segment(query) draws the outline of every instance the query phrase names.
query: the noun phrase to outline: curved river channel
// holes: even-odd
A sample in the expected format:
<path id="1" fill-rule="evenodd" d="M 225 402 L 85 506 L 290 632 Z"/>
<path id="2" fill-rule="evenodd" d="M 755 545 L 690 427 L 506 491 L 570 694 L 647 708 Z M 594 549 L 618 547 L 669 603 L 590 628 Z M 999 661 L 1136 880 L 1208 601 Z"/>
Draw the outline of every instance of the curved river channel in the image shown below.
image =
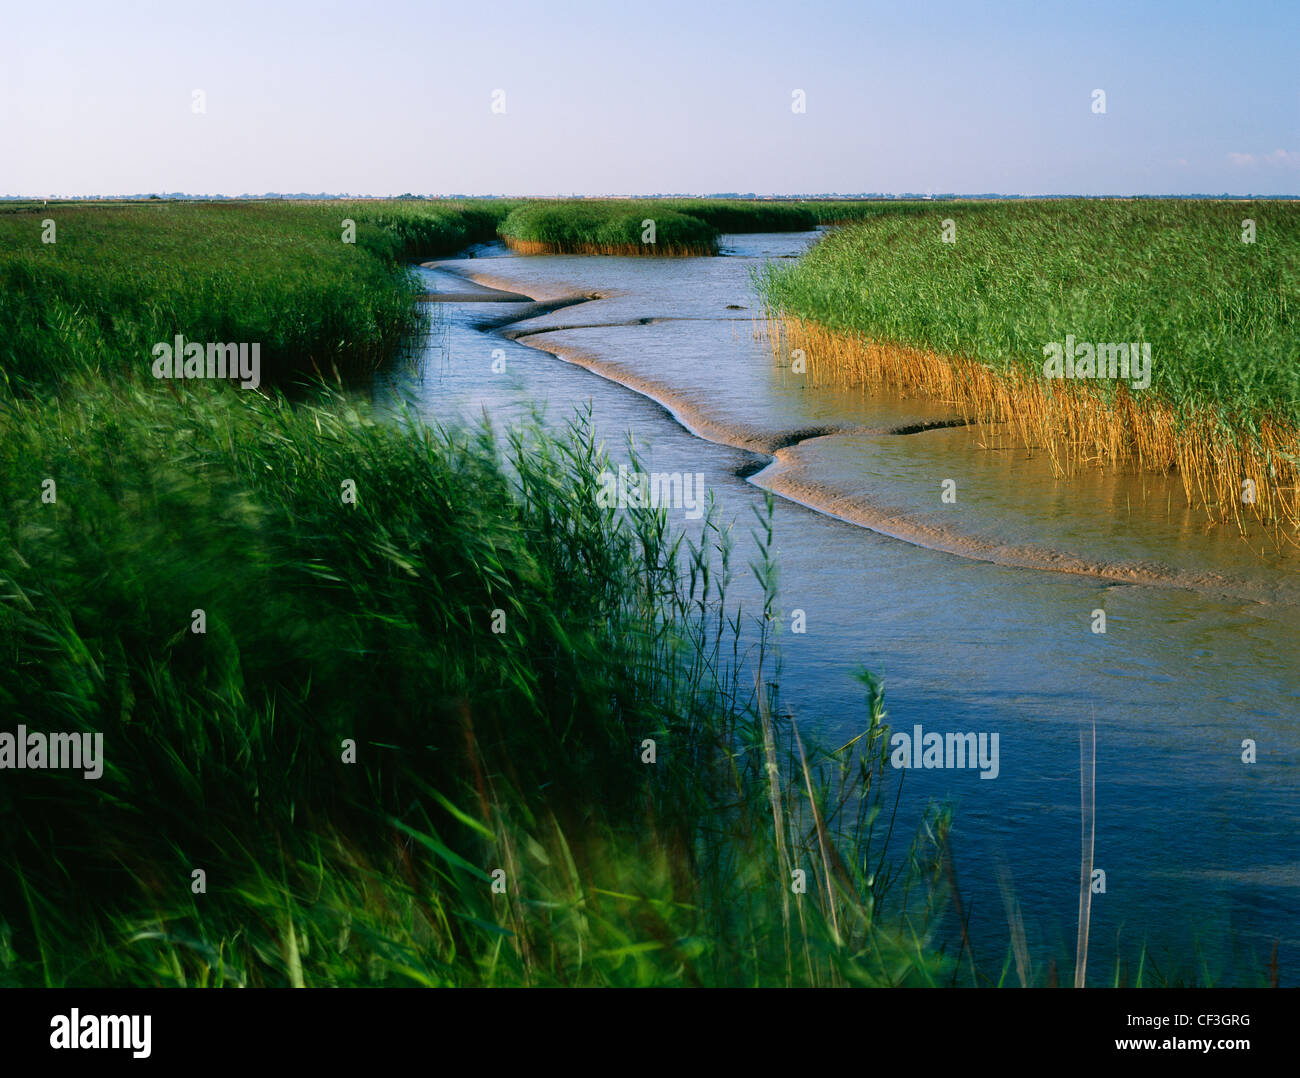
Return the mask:
<path id="1" fill-rule="evenodd" d="M 1088 983 L 1113 984 L 1121 958 L 1135 978 L 1143 945 L 1148 966 L 1224 985 L 1267 979 L 1275 942 L 1280 983 L 1300 985 L 1300 563 L 1229 528 L 1206 528 L 1187 510 L 1177 483 L 1088 472 L 1058 479 L 1044 455 L 1005 447 L 991 431 L 962 426 L 945 406 L 869 392 L 806 388 L 761 337 L 750 273 L 770 260 L 798 257 L 817 233 L 726 236 L 721 257 L 670 259 L 515 255 L 494 244 L 418 269 L 429 292 L 442 299 L 418 364 L 385 373 L 374 389 L 381 402 L 409 401 L 430 420 L 490 420 L 499 430 L 541 408 L 556 427 L 589 404 L 601 438 L 617 461 L 631 430 L 647 472 L 701 474 L 736 536 L 734 599 L 753 609 L 751 509 L 776 492 L 775 542 L 784 625 L 803 610 L 806 632 L 781 632 L 781 698 L 802 727 L 833 748 L 862 731 L 868 718 L 854 670 L 863 665 L 884 680 L 890 730 L 998 734 L 997 777 L 984 780 L 978 767 L 903 769 L 899 830 L 908 833 L 930 801 L 953 805 L 952 852 L 977 966 L 996 980 L 1011 952 L 1003 892 L 1015 894 L 1037 973 L 1054 959 L 1064 982 L 1072 977 L 1080 865 L 1080 730 L 1096 723 L 1095 866 L 1105 872 L 1105 892 L 1093 895 Z M 1255 742 L 1256 763 L 1242 761 L 1245 739 Z M 685 509 L 673 509 L 669 520 L 689 528 Z M 1106 632 L 1093 632 L 1100 609 Z"/>

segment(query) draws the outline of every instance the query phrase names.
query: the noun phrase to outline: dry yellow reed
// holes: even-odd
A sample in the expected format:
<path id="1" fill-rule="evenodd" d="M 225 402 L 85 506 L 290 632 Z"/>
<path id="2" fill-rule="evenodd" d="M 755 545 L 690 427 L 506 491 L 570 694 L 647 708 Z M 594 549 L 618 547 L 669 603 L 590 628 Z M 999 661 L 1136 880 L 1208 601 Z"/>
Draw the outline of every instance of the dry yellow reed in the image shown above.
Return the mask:
<path id="1" fill-rule="evenodd" d="M 1176 407 L 1153 395 L 1137 396 L 1122 382 L 1109 391 L 1087 381 L 1054 381 L 1022 368 L 997 369 L 970 358 L 940 355 L 926 349 L 869 341 L 800 318 L 768 316 L 768 340 L 780 361 L 797 349 L 803 352 L 807 385 L 876 386 L 949 403 L 964 419 L 981 424 L 1008 424 L 1026 447 L 1044 449 L 1058 474 L 1069 475 L 1082 464 L 1178 474 L 1189 504 L 1204 510 L 1213 522 L 1232 522 L 1242 529 L 1250 518 L 1282 535 L 1300 530 L 1300 430 L 1264 417 L 1253 430 L 1235 428 L 1210 411 Z"/>

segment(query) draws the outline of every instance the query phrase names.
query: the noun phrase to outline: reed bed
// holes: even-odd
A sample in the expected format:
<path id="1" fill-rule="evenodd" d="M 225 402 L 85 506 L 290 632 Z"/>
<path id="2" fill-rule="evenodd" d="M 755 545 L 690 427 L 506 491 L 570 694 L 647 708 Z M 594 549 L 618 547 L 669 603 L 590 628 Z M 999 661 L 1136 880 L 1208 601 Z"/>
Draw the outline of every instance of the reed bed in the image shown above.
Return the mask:
<path id="1" fill-rule="evenodd" d="M 558 253 L 670 256 L 717 254 L 717 229 L 698 217 L 672 209 L 664 203 L 649 201 L 584 201 L 532 202 L 514 209 L 500 225 L 499 233 L 503 241 L 513 249 L 527 254 Z M 653 242 L 647 242 L 647 221 L 654 222 Z"/>
<path id="2" fill-rule="evenodd" d="M 717 254 L 719 234 L 814 230 L 819 222 L 816 204 L 714 199 L 653 199 L 649 200 L 589 200 L 532 202 L 514 209 L 501 225 L 500 236 L 509 247 L 523 254 L 566 253 L 616 255 L 704 256 Z M 652 244 L 642 240 L 646 220 L 655 221 L 656 242 Z"/>
<path id="3" fill-rule="evenodd" d="M 285 371 L 363 371 L 407 320 L 414 299 L 400 259 L 490 235 L 510 206 L 334 205 L 61 209 L 57 251 L 34 251 L 28 214 L 5 217 L 3 371 L 0 394 L 0 705 L 7 731 L 103 735 L 102 775 L 55 769 L 8 770 L 0 789 L 0 985 L 297 986 L 358 985 L 927 985 L 990 982 L 952 941 L 955 887 L 946 810 L 936 806 L 912 830 L 890 809 L 882 686 L 865 673 L 861 734 L 837 749 L 815 744 L 782 700 L 771 634 L 777 593 L 771 495 L 756 513 L 750 569 L 762 585 L 762 607 L 746 612 L 728 602 L 735 530 L 711 506 L 695 539 L 674 531 L 664 510 L 619 512 L 597 506 L 598 476 L 613 464 L 582 415 L 564 431 L 431 428 L 409 417 L 381 420 L 357 396 L 317 386 L 304 398 L 150 379 L 136 357 L 153 335 L 198 326 L 225 340 L 279 331 Z M 357 245 L 335 247 L 340 210 L 357 220 Z M 1056 979 L 1018 952 L 1022 983 Z"/>
<path id="4" fill-rule="evenodd" d="M 891 200 L 881 199 L 863 200 L 811 200 L 801 204 L 813 215 L 816 224 L 827 225 L 841 225 L 864 221 L 882 216 L 900 216 L 931 213 L 938 207 L 946 206 L 948 202 L 933 200 Z"/>
<path id="5" fill-rule="evenodd" d="M 528 255 L 569 254 L 597 256 L 640 257 L 699 257 L 716 255 L 716 247 L 705 244 L 673 243 L 634 243 L 630 242 L 608 243 L 577 241 L 563 241 L 522 240 L 509 235 L 502 235 L 502 242 L 516 253 Z"/>
<path id="6" fill-rule="evenodd" d="M 673 532 L 663 510 L 620 515 L 596 506 L 599 473 L 610 464 L 581 418 L 562 438 L 519 428 L 501 445 L 489 429 L 448 431 L 377 421 L 360 402 L 333 393 L 300 404 L 220 387 L 167 391 L 128 381 L 111 388 L 84 381 L 59 400 L 0 403 L 0 594 L 0 713 L 34 731 L 103 734 L 104 774 L 94 781 L 72 771 L 8 771 L 3 791 L 7 825 L 0 837 L 0 983 L 12 985 L 761 985 L 949 983 L 954 966 L 935 943 L 943 921 L 943 881 L 933 870 L 945 823 L 886 859 L 890 819 L 879 787 L 885 731 L 879 686 L 869 680 L 861 739 L 837 752 L 799 745 L 775 691 L 769 633 L 774 592 L 753 620 L 729 608 L 730 529 L 711 512 L 698 545 Z M 770 505 L 757 524 L 756 571 L 772 582 Z M 57 477 L 57 502 L 31 497 L 45 476 Z M 355 482 L 356 504 L 340 501 L 341 478 Z M 792 869 L 807 872 L 807 893 L 792 893 Z M 206 612 L 205 633 L 191 631 L 194 610 Z M 646 738 L 657 742 L 656 762 L 642 761 Z"/>
<path id="7" fill-rule="evenodd" d="M 872 385 L 949 403 L 967 421 L 1008 425 L 1019 435 L 1019 444 L 1046 451 L 1061 476 L 1083 467 L 1103 465 L 1177 474 L 1189 504 L 1202 508 L 1212 520 L 1244 526 L 1247 520 L 1274 526 L 1277 539 L 1287 538 L 1300 523 L 1300 430 L 1266 419 L 1257 421 L 1253 438 L 1245 439 L 1212 410 L 1193 412 L 1159 401 L 1140 400 L 1123 386 L 1110 395 L 1084 382 L 1051 382 L 1015 367 L 999 370 L 978 361 L 905 346 L 876 343 L 797 318 L 771 318 L 766 331 L 777 355 L 786 359 L 795 348 L 804 351 L 809 385 Z M 1243 482 L 1254 483 L 1255 502 L 1242 501 Z"/>
<path id="8" fill-rule="evenodd" d="M 152 346 L 181 334 L 190 340 L 259 342 L 264 381 L 275 384 L 304 376 L 357 377 L 384 363 L 417 320 L 412 301 L 418 287 L 402 265 L 404 258 L 454 253 L 469 243 L 494 239 L 497 223 L 514 204 L 375 203 L 176 203 L 46 207 L 0 216 L 0 375 L 12 390 L 54 385 L 76 373 L 149 369 Z M 55 222 L 54 243 L 42 242 L 45 220 Z M 355 243 L 344 242 L 345 221 L 355 222 Z"/>
<path id="9" fill-rule="evenodd" d="M 1047 203 L 934 208 L 923 214 L 881 218 L 828 237 L 794 268 L 771 270 L 758 282 L 768 309 L 770 340 L 781 355 L 803 348 L 810 384 L 879 385 L 948 402 L 967 420 L 1011 425 L 1024 445 L 1046 450 L 1060 471 L 1096 465 L 1177 473 L 1189 502 L 1220 523 L 1254 521 L 1273 528 L 1276 538 L 1293 540 L 1300 518 L 1300 337 L 1293 316 L 1300 263 L 1300 208 L 1287 204 Z M 1050 379 L 1043 374 L 1043 347 L 1069 334 L 1086 341 L 1141 340 L 1152 344 L 1151 386 L 1139 390 L 1122 381 Z M 1255 245 L 1241 243 L 1241 221 L 1254 214 L 1260 231 Z M 943 244 L 941 218 L 956 222 L 957 242 Z"/>
<path id="10" fill-rule="evenodd" d="M 668 199 L 661 202 L 672 210 L 699 218 L 721 233 L 739 233 L 809 231 L 815 229 L 819 222 L 818 203 L 803 203 L 713 199 Z"/>
<path id="11" fill-rule="evenodd" d="M 261 394 L 219 384 L 159 382 L 148 376 L 149 344 L 181 331 L 188 339 L 259 340 L 280 378 L 326 370 L 342 381 L 370 369 L 412 324 L 414 290 L 402 262 L 491 238 L 512 204 L 412 204 L 71 206 L 5 215 L 0 351 L 0 707 L 9 731 L 103 735 L 103 772 L 7 770 L 0 854 L 0 985 L 512 985 L 937 983 L 949 975 L 937 939 L 944 895 L 929 870 L 942 821 L 888 862 L 878 817 L 879 701 L 863 714 L 870 737 L 838 753 L 812 748 L 796 772 L 789 722 L 764 671 L 770 616 L 753 625 L 726 605 L 730 532 L 711 516 L 699 547 L 672 533 L 663 512 L 619 516 L 596 507 L 597 474 L 610 464 L 581 423 L 562 438 L 524 427 L 509 434 L 382 421 L 354 396 L 318 387 L 294 404 L 267 378 Z M 790 865 L 808 869 L 808 895 L 791 896 Z M 819 884 L 831 842 L 842 881 Z M 57 244 L 39 245 L 42 218 L 54 214 Z M 341 242 L 342 220 L 356 221 L 356 245 Z M 759 731 L 758 696 L 767 708 L 767 751 Z M 657 741 L 657 762 L 641 762 L 645 739 Z"/>

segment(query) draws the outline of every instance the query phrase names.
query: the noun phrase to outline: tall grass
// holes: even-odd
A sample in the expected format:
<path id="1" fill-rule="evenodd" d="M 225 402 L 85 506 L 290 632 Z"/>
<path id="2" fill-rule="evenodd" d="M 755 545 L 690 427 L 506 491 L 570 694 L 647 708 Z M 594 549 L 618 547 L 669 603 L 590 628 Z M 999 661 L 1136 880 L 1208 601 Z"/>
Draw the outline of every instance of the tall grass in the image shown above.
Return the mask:
<path id="1" fill-rule="evenodd" d="M 760 283 L 786 348 L 803 348 L 812 382 L 883 384 L 948 400 L 971 419 L 1012 424 L 1027 444 L 1045 447 L 1064 470 L 1093 462 L 1178 472 L 1189 499 L 1220 519 L 1256 518 L 1293 527 L 1300 518 L 1300 337 L 1295 317 L 1300 279 L 1300 209 L 1291 203 L 1052 202 L 989 205 L 951 204 L 880 217 L 829 236 L 793 267 L 772 269 Z M 1106 381 L 1054 381 L 1043 378 L 1044 346 L 1069 335 L 1086 342 L 1147 342 L 1152 350 L 1152 385 L 1144 390 Z M 942 242 L 942 219 L 955 222 L 955 243 Z M 1256 242 L 1241 242 L 1246 218 L 1256 222 Z M 1254 501 L 1242 497 L 1245 482 L 1253 484 Z"/>
<path id="2" fill-rule="evenodd" d="M 170 203 L 88 207 L 66 206 L 0 216 L 0 373 L 11 390 L 55 385 L 73 373 L 150 369 L 152 346 L 181 334 L 190 340 L 259 342 L 265 381 L 285 381 L 304 374 L 354 376 L 383 363 L 414 322 L 412 299 L 416 288 L 400 261 L 414 255 L 451 254 L 471 242 L 490 239 L 509 205 L 465 206 L 411 203 Z M 44 220 L 55 221 L 54 243 L 42 242 Z M 355 223 L 355 243 L 344 242 L 346 220 Z"/>
<path id="3" fill-rule="evenodd" d="M 0 373 L 12 393 L 56 385 L 75 373 L 149 369 L 153 346 L 182 334 L 188 341 L 258 343 L 265 382 L 286 383 L 302 377 L 357 378 L 384 362 L 415 323 L 415 285 L 403 263 L 407 258 L 449 256 L 471 244 L 503 237 L 519 250 L 676 254 L 716 254 L 718 229 L 811 227 L 811 215 L 793 207 L 708 201 L 528 203 L 508 200 L 417 202 L 404 201 L 73 204 L 11 208 L 0 216 Z M 643 219 L 656 220 L 656 244 L 641 243 Z M 47 242 L 46 220 L 54 222 L 53 242 Z"/>
<path id="4" fill-rule="evenodd" d="M 350 208 L 358 244 L 333 246 L 341 206 L 157 206 L 60 211 L 57 250 L 34 249 L 40 223 L 18 213 L 4 220 L 5 327 L 25 336 L 4 338 L 0 434 L 0 732 L 103 734 L 105 773 L 7 769 L 0 790 L 0 985 L 732 985 L 947 984 L 980 974 L 944 948 L 953 883 L 946 811 L 933 810 L 910 845 L 881 784 L 888 742 L 880 683 L 866 674 L 861 734 L 836 750 L 813 744 L 780 700 L 770 635 L 777 586 L 770 496 L 752 531 L 762 608 L 748 612 L 728 604 L 734 557 L 730 526 L 711 509 L 696 540 L 673 531 L 663 510 L 617 514 L 593 497 L 609 460 L 581 418 L 562 437 L 382 422 L 342 391 L 298 402 L 214 385 L 153 382 L 138 355 L 155 335 L 244 340 L 279 331 L 281 372 L 364 370 L 411 316 L 400 259 L 489 235 L 509 206 L 365 205 Z"/>
<path id="5" fill-rule="evenodd" d="M 511 248 L 522 253 L 566 253 L 620 255 L 717 255 L 718 234 L 813 230 L 819 222 L 817 205 L 718 199 L 661 199 L 657 200 L 595 200 L 531 202 L 515 208 L 500 226 L 500 236 Z M 643 240 L 647 220 L 655 222 L 655 242 Z"/>
<path id="6" fill-rule="evenodd" d="M 927 200 L 811 200 L 799 204 L 812 214 L 818 224 L 837 225 L 863 221 L 883 216 L 895 216 L 933 213 L 936 208 L 942 209 L 955 203 L 938 202 Z"/>
<path id="7" fill-rule="evenodd" d="M 83 383 L 57 402 L 8 401 L 0 412 L 0 649 L 8 674 L 0 685 L 0 715 L 31 730 L 104 734 L 104 777 L 49 770 L 6 773 L 0 901 L 6 947 L 0 977 L 7 984 L 729 984 L 936 983 L 946 962 L 931 946 L 933 883 L 924 846 L 899 859 L 902 879 L 884 870 L 875 779 L 881 763 L 882 709 L 873 687 L 858 747 L 794 758 L 787 721 L 743 687 L 742 666 L 758 672 L 759 697 L 771 706 L 762 658 L 738 650 L 763 641 L 724 600 L 731 552 L 724 527 L 711 514 L 700 546 L 674 535 L 662 511 L 619 516 L 594 502 L 604 458 L 583 422 L 560 440 L 521 430 L 503 447 L 492 435 L 377 422 L 358 404 L 338 396 L 300 405 L 235 391 Z M 918 890 L 904 917 L 882 912 L 889 888 Z M 807 895 L 792 895 L 790 865 L 808 872 Z M 38 497 L 47 476 L 57 481 L 55 502 Z M 644 740 L 656 741 L 657 762 L 642 763 Z M 343 480 L 355 482 L 356 505 L 340 498 Z M 193 870 L 206 872 L 206 892 L 193 892 Z M 194 611 L 204 610 L 206 633 L 192 632 Z"/>
<path id="8" fill-rule="evenodd" d="M 750 201 L 715 199 L 667 199 L 663 203 L 675 211 L 697 217 L 722 233 L 812 231 L 818 223 L 817 205 L 785 202 Z"/>
<path id="9" fill-rule="evenodd" d="M 712 255 L 717 253 L 717 229 L 698 217 L 676 211 L 658 203 L 571 201 L 567 202 L 533 202 L 517 208 L 506 217 L 499 229 L 501 237 L 511 248 L 526 254 L 543 253 L 567 253 L 633 255 Z M 653 221 L 654 242 L 647 241 L 647 221 Z"/>

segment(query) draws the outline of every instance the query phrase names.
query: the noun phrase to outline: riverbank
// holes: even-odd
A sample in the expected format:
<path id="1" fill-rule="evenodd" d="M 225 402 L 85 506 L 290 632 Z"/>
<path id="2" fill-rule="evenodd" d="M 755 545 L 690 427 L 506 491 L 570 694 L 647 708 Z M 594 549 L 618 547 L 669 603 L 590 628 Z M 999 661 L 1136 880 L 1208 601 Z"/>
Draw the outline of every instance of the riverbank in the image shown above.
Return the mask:
<path id="1" fill-rule="evenodd" d="M 370 409 L 352 393 L 300 398 L 152 378 L 148 346 L 129 343 L 152 283 L 123 272 L 118 316 L 93 282 L 111 279 L 89 261 L 75 267 L 82 317 L 123 347 L 62 369 L 50 350 L 0 403 L 1 574 L 0 641 L 16 662 L 0 703 L 31 731 L 105 733 L 104 777 L 17 771 L 1 908 L 10 930 L 4 977 L 19 984 L 986 984 L 1005 956 L 1005 925 L 980 941 L 975 973 L 947 901 L 954 890 L 943 812 L 911 850 L 904 836 L 954 789 L 917 770 L 899 802 L 885 766 L 881 686 L 849 676 L 863 663 L 889 671 L 899 730 L 945 715 L 956 728 L 1004 730 L 1000 778 L 963 790 L 969 864 L 987 866 L 996 853 L 968 844 L 999 833 L 1016 858 L 1018 900 L 1038 914 L 1078 888 L 1074 704 L 1122 699 L 1122 713 L 1098 716 L 1102 749 L 1190 768 L 1216 791 L 1237 789 L 1241 762 L 1218 743 L 1243 729 L 1285 752 L 1284 698 L 1295 667 L 1288 622 L 1175 594 L 1041 581 L 881 540 L 760 494 L 753 543 L 734 539 L 722 511 L 679 532 L 665 514 L 597 513 L 588 498 L 608 468 L 701 472 L 699 441 L 685 435 L 669 461 L 610 460 L 583 431 L 514 435 L 557 367 L 522 346 L 590 356 L 657 385 L 728 430 L 747 423 L 758 445 L 804 454 L 885 437 L 890 474 L 900 449 L 966 433 L 941 405 L 891 402 L 792 385 L 768 365 L 746 278 L 753 257 L 793 257 L 803 239 L 756 237 L 748 258 L 667 260 L 469 258 L 459 266 L 541 303 L 471 301 L 466 319 L 507 333 L 465 337 L 444 363 L 433 340 L 414 356 L 439 404 L 469 377 L 488 387 L 499 438 L 457 422 Z M 1163 811 L 1112 782 L 1103 797 L 1142 851 L 1169 846 L 1166 824 L 1195 842 L 1170 864 L 1241 856 L 1251 837 L 1221 832 L 1217 803 L 1172 780 Z M 304 252 L 294 239 L 285 258 L 249 259 L 240 283 L 251 325 L 277 311 L 299 341 L 315 326 L 276 279 Z M 1137 921 L 1162 933 L 1178 907 L 1132 883 L 1094 910 L 1098 939 Z M 1272 764 L 1249 777 L 1272 857 L 1285 860 L 1293 834 Z M 183 244 L 158 261 L 219 295 L 229 254 L 210 264 Z M 1049 983 L 1073 954 L 1032 922 L 1030 983 Z M 1097 839 L 1117 877 L 1144 880 L 1150 867 L 1108 828 L 1104 809 Z M 1187 976 L 1185 938 L 1155 976 L 1125 952 L 1102 978 Z M 786 603 L 808 614 L 813 632 L 783 634 L 780 698 L 768 632 L 790 624 Z M 1117 631 L 1079 648 L 1074 623 L 1101 605 Z M 979 872 L 962 875 L 966 902 L 998 909 L 997 886 Z M 426 225 L 401 217 L 375 231 L 394 252 Z M 389 286 L 409 300 L 437 290 L 407 277 L 392 253 Z M 591 387 L 561 378 L 556 395 L 566 418 Z M 1269 910 L 1289 908 L 1269 881 L 1240 900 Z M 346 369 L 345 340 L 318 339 L 325 369 Z M 834 473 L 859 487 L 878 445 Z M 357 278 L 341 273 L 322 306 L 347 304 Z M 1221 968 L 1235 984 L 1258 977 L 1250 954 Z M 1237 721 L 1184 723 L 1211 701 Z M 1242 948 L 1271 945 L 1271 919 Z M 1224 667 L 1243 671 L 1223 698 Z M 1176 878 L 1177 895 L 1211 886 Z M 803 464 L 825 478 L 825 456 Z"/>
<path id="2" fill-rule="evenodd" d="M 400 262 L 425 235 L 451 239 L 465 223 L 381 205 L 356 218 L 355 246 L 333 208 L 268 208 L 170 208 L 61 218 L 53 251 L 39 248 L 40 220 L 13 215 L 16 243 L 5 248 L 5 392 L 0 397 L 0 642 L 11 668 L 0 687 L 0 712 L 30 732 L 103 737 L 100 776 L 60 766 L 3 770 L 2 983 L 13 985 L 737 985 L 942 984 L 959 973 L 956 961 L 929 948 L 923 926 L 943 908 L 943 883 L 931 872 L 948 824 L 936 813 L 922 843 L 893 837 L 899 872 L 877 877 L 888 841 L 862 828 L 856 812 L 875 812 L 885 733 L 880 685 L 867 679 L 857 744 L 826 753 L 808 729 L 799 740 L 768 681 L 771 618 L 729 620 L 726 522 L 706 516 L 708 543 L 690 551 L 661 516 L 604 512 L 591 496 L 612 462 L 578 424 L 563 438 L 520 427 L 503 447 L 489 431 L 380 416 L 355 395 L 316 387 L 291 403 L 274 385 L 309 372 L 365 372 L 396 333 L 408 332 L 418 288 Z M 260 388 L 153 376 L 151 347 L 179 333 L 189 342 L 270 340 Z M 907 914 L 884 914 L 893 888 L 908 890 Z M 769 563 L 770 538 L 745 558 Z"/>
<path id="3" fill-rule="evenodd" d="M 809 384 L 868 385 L 942 401 L 970 422 L 1011 424 L 1021 445 L 1045 451 L 1064 473 L 1097 466 L 1177 475 L 1187 502 L 1221 522 L 1255 521 L 1271 530 L 1275 543 L 1295 543 L 1300 522 L 1300 367 L 1285 359 L 1300 353 L 1294 310 L 1300 301 L 1300 208 L 1293 203 L 1107 202 L 954 205 L 875 218 L 830 236 L 797 265 L 770 270 L 763 281 L 773 344 L 780 361 Z"/>
<path id="4" fill-rule="evenodd" d="M 440 272 L 512 295 L 528 290 L 540 300 L 566 305 L 562 315 L 510 307 L 479 320 L 508 339 L 548 353 L 654 399 L 696 436 L 752 454 L 744 472 L 753 482 L 810 508 L 910 543 L 1011 568 L 1072 574 L 1125 584 L 1182 589 L 1230 601 L 1300 607 L 1293 554 L 1279 550 L 1273 532 L 1244 519 L 1245 544 L 1237 531 L 1207 534 L 1211 516 L 1186 506 L 1178 475 L 1128 475 L 1116 469 L 1083 469 L 1064 477 L 1050 453 L 1019 450 L 1020 427 L 968 419 L 947 399 L 881 385 L 844 387 L 817 381 L 740 356 L 728 343 L 742 334 L 769 349 L 768 321 L 738 304 L 686 296 L 641 280 L 643 273 L 610 260 L 593 263 L 562 257 L 544 261 L 485 257 L 429 263 Z M 943 477 L 952 477 L 961 495 L 950 507 L 941 501 Z"/>
<path id="5" fill-rule="evenodd" d="M 152 348 L 181 334 L 190 342 L 257 343 L 263 385 L 287 385 L 300 378 L 355 379 L 385 362 L 417 323 L 416 287 L 403 263 L 415 254 L 444 255 L 495 236 L 497 222 L 511 207 L 366 203 L 264 203 L 68 206 L 0 215 L 0 287 L 7 301 L 0 309 L 0 366 L 10 392 L 35 395 L 85 373 L 108 377 L 150 371 L 155 358 Z"/>
<path id="6" fill-rule="evenodd" d="M 1185 980 L 1256 984 L 1277 939 L 1284 983 L 1294 965 L 1295 796 L 1295 654 L 1300 645 L 1293 566 L 1251 550 L 1231 529 L 1212 529 L 1180 505 L 1176 477 L 1120 478 L 1101 469 L 1068 479 L 1054 477 L 1047 457 L 1009 450 L 973 426 L 942 426 L 954 413 L 940 403 L 860 389 L 812 388 L 775 365 L 752 306 L 751 273 L 766 262 L 795 257 L 815 235 L 726 237 L 726 258 L 671 261 L 513 256 L 496 247 L 425 270 L 429 288 L 458 291 L 465 276 L 518 294 L 598 298 L 522 322 L 514 303 L 450 309 L 447 334 L 431 344 L 422 371 L 394 381 L 393 394 L 432 417 L 492 414 L 504 425 L 539 408 L 561 429 L 575 400 L 590 408 L 611 445 L 630 429 L 656 472 L 703 473 L 725 516 L 743 522 L 777 476 L 818 485 L 808 503 L 834 492 L 839 510 L 879 509 L 957 540 L 967 535 L 989 545 L 987 558 L 942 554 L 925 540 L 900 543 L 777 498 L 775 532 L 780 545 L 782 689 L 805 729 L 816 727 L 834 745 L 851 739 L 858 700 L 845 673 L 861 662 L 889 678 L 891 726 L 1001 731 L 1002 773 L 993 783 L 942 771 L 909 771 L 898 789 L 902 820 L 931 800 L 954 799 L 959 840 L 952 848 L 979 969 L 995 968 L 1007 954 L 999 864 L 1010 872 L 1036 972 L 1032 983 L 1046 983 L 1048 959 L 1070 968 L 1078 887 L 1078 729 L 1097 723 L 1099 855 L 1112 887 L 1093 903 L 1094 983 L 1128 983 L 1139 968 L 1182 969 Z M 1051 570 L 1052 549 L 1109 566 L 1174 570 L 1188 586 Z M 817 426 L 837 429 L 777 451 L 781 459 L 758 474 L 775 442 Z M 1273 746 L 1257 767 L 1243 764 L 1241 738 Z M 1033 572 L 1004 565 L 1018 550 L 1050 562 Z M 734 576 L 738 602 L 756 608 L 743 569 Z M 740 431 L 761 441 L 750 453 L 732 449 Z M 940 501 L 944 477 L 955 481 L 956 502 Z M 806 619 L 806 634 L 790 631 L 792 612 Z"/>
<path id="7" fill-rule="evenodd" d="M 532 202 L 512 210 L 499 227 L 500 238 L 511 249 L 524 255 L 567 254 L 626 256 L 710 256 L 718 254 L 718 237 L 722 232 L 747 233 L 808 230 L 818 224 L 820 203 L 782 204 L 749 201 L 658 199 L 650 200 L 595 200 Z"/>

